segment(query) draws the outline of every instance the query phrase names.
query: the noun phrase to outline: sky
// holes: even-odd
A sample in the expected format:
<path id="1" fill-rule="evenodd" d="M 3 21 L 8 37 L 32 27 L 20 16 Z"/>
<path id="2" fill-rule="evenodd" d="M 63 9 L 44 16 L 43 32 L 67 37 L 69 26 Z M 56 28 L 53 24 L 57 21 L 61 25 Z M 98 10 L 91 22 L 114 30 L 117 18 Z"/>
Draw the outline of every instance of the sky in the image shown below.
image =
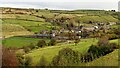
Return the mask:
<path id="1" fill-rule="evenodd" d="M 0 0 L 0 2 L 24 2 L 22 1 L 27 2 L 118 2 L 120 0 Z"/>
<path id="2" fill-rule="evenodd" d="M 6 7 L 21 8 L 29 8 L 42 9 L 46 8 L 50 9 L 65 10 L 70 10 L 85 9 L 90 9 L 105 10 L 118 10 L 118 1 L 120 0 L 0 0 L 0 7 Z"/>

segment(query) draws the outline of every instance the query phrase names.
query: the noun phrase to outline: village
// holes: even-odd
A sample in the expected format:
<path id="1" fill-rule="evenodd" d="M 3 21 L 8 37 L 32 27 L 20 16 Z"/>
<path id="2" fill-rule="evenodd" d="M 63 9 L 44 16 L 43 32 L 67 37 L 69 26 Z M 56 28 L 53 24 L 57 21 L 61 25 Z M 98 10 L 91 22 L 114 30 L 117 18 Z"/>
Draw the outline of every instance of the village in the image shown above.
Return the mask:
<path id="1" fill-rule="evenodd" d="M 93 22 L 91 21 L 87 22 L 83 22 L 86 23 L 88 25 L 93 25 L 91 26 L 87 26 L 83 24 L 82 25 L 80 21 L 75 22 L 79 24 L 76 26 L 72 24 L 69 22 L 71 22 L 72 19 L 74 23 L 74 19 L 70 17 L 63 17 L 55 19 L 53 18 L 46 18 L 42 15 L 43 16 L 39 16 L 35 14 L 32 13 L 34 13 L 33 10 L 36 12 L 40 11 L 38 10 L 40 9 L 36 10 L 32 8 L 27 9 L 13 8 L 3 8 L 3 11 L 0 13 L 5 14 L 19 14 L 23 15 L 26 14 L 31 15 L 36 17 L 45 19 L 46 22 L 50 22 L 51 23 L 55 26 L 54 29 L 50 30 L 44 30 L 43 28 L 43 30 L 36 33 L 33 33 L 35 34 L 31 36 L 30 34 L 30 36 L 28 35 L 27 37 L 44 38 L 48 38 L 52 39 L 50 38 L 61 40 L 71 40 L 83 38 L 89 38 L 89 35 L 95 33 L 96 33 L 97 35 L 98 31 L 103 30 L 105 32 L 111 29 L 111 25 L 112 26 L 117 24 L 117 22 Z M 15 18 L 19 20 L 32 21 L 34 22 L 34 20 L 23 19 Z M 63 27 L 58 29 L 55 27 L 58 27 L 54 24 L 58 24 L 56 25 L 61 24 L 58 26 L 62 26 Z M 54 13 L 54 16 L 58 16 L 61 14 L 57 13 Z M 71 24 L 64 24 L 67 22 Z M 9 19 L 9 17 L 5 18 L 5 19 Z M 49 10 L 47 9 L 46 9 L 44 10 Z M 3 20 L 4 18 L 4 17 L 2 18 Z M 39 20 L 38 22 L 40 22 Z"/>
<path id="2" fill-rule="evenodd" d="M 68 10 L 51 10 L 46 8 L 42 9 L 28 8 L 27 9 L 21 8 L 15 8 L 3 7 L 2 10 L 2 17 L 0 17 L 2 24 L 2 37 L 0 37 L 2 41 L 3 56 L 3 67 L 7 64 L 11 65 L 15 63 L 20 67 L 24 68 L 30 66 L 35 66 L 35 68 L 37 68 L 40 66 L 77 66 L 85 66 L 97 65 L 99 66 L 106 65 L 112 66 L 110 65 L 117 66 L 118 64 L 118 52 L 119 46 L 118 41 L 120 38 L 120 31 L 118 27 L 120 26 L 120 19 L 117 14 L 120 14 L 115 11 L 99 10 L 77 10 L 79 9 L 72 10 L 66 11 Z M 16 62 L 11 63 L 14 59 L 15 61 Z M 103 60 L 100 59 L 105 59 Z"/>
<path id="3" fill-rule="evenodd" d="M 64 28 L 63 28 L 59 30 L 50 30 L 52 31 L 47 30 L 43 30 L 40 32 L 30 37 L 41 38 L 47 38 L 59 40 L 73 40 L 83 38 L 91 38 L 88 36 L 92 33 L 96 33 L 101 30 L 102 30 L 106 31 L 111 29 L 110 26 L 117 24 L 114 22 L 110 22 L 107 24 L 102 23 L 98 24 L 96 23 L 97 26 L 84 26 L 80 25 L 82 26 L 77 26 L 72 28 L 69 30 L 68 30 Z"/>

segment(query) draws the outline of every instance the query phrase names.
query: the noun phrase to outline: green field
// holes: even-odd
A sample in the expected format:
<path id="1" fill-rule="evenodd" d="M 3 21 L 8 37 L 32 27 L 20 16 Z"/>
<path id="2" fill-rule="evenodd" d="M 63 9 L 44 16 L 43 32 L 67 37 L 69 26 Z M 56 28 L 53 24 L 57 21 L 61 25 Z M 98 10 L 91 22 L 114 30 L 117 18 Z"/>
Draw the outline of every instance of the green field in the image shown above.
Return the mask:
<path id="1" fill-rule="evenodd" d="M 3 45 L 6 47 L 15 47 L 19 48 L 24 46 L 28 46 L 32 44 L 35 45 L 37 44 L 39 40 L 42 40 L 38 38 L 33 38 L 19 37 L 11 37 L 9 38 L 8 38 L 2 41 Z M 49 42 L 49 39 L 43 39 L 47 42 Z"/>
<path id="2" fill-rule="evenodd" d="M 67 47 L 71 48 L 76 51 L 80 52 L 82 54 L 86 53 L 89 48 L 92 44 L 96 44 L 98 40 L 96 39 L 85 39 L 81 40 L 81 41 L 76 47 L 74 43 L 68 44 L 70 43 L 65 43 L 59 44 L 55 46 L 46 47 L 44 48 L 40 48 L 36 50 L 32 50 L 30 53 L 26 54 L 25 55 L 25 56 L 29 56 L 33 58 L 31 59 L 35 61 L 31 61 L 33 62 L 30 64 L 35 65 L 38 63 L 41 56 L 45 56 L 46 60 L 50 63 L 52 59 L 56 54 L 57 56 L 57 54 L 59 51 L 60 50 Z"/>
<path id="3" fill-rule="evenodd" d="M 38 12 L 35 12 L 34 10 L 33 15 L 42 16 L 44 16 L 46 18 L 53 18 L 54 16 L 55 15 L 48 10 L 38 10 Z"/>
<path id="4" fill-rule="evenodd" d="M 93 39 L 82 39 L 79 43 L 78 45 L 77 43 L 76 47 L 74 43 L 68 44 L 70 43 L 66 44 L 68 43 L 57 44 L 56 46 L 52 46 L 43 48 L 38 48 L 40 49 L 30 51 L 30 53 L 26 54 L 25 53 L 25 57 L 29 56 L 32 57 L 32 60 L 35 60 L 31 62 L 31 65 L 36 65 L 38 63 L 41 56 L 44 56 L 49 63 L 50 63 L 53 57 L 58 54 L 59 50 L 63 49 L 64 48 L 68 47 L 76 51 L 77 51 L 82 54 L 85 54 L 89 48 L 92 44 L 96 44 L 98 41 L 98 39 L 97 39 L 91 38 Z M 119 41 L 115 40 L 111 40 L 110 42 L 114 42 L 116 43 Z M 84 65 L 83 63 L 82 65 Z"/>
<path id="5" fill-rule="evenodd" d="M 110 40 L 110 43 L 117 43 L 119 46 L 120 44 L 119 40 L 120 40 L 120 39 L 114 39 L 116 40 Z"/>
<path id="6" fill-rule="evenodd" d="M 115 25 L 111 26 L 111 28 L 116 29 L 120 27 L 120 25 Z"/>
<path id="7" fill-rule="evenodd" d="M 3 21 L 3 25 L 4 23 L 7 24 L 5 23 L 10 24 L 15 24 L 23 26 L 24 28 L 33 32 L 40 32 L 42 30 L 50 30 L 51 28 L 52 27 L 53 27 L 51 23 L 45 22 L 40 22 L 28 21 L 20 20 L 10 19 L 6 19 L 4 20 Z"/>
<path id="8" fill-rule="evenodd" d="M 4 19 L 19 19 L 17 20 L 21 19 L 26 20 L 39 21 L 46 21 L 44 19 L 36 17 L 37 16 L 34 16 L 26 14 L 3 14 L 2 17 Z"/>
<path id="9" fill-rule="evenodd" d="M 76 51 L 80 52 L 81 54 L 85 54 L 89 48 L 92 44 L 96 44 L 98 41 L 98 39 L 90 38 L 92 39 L 81 39 L 81 41 L 76 45 L 73 43 L 64 42 L 66 43 L 60 43 L 55 46 L 50 46 L 43 48 L 36 49 L 31 51 L 27 54 L 25 54 L 25 57 L 29 56 L 33 58 L 31 59 L 35 61 L 32 61 L 31 65 L 36 65 L 38 63 L 41 56 L 45 56 L 46 60 L 50 63 L 53 57 L 58 54 L 59 50 L 60 50 L 67 47 L 71 48 Z M 8 38 L 4 40 L 3 41 L 4 46 L 9 47 L 17 47 L 20 48 L 18 47 L 28 46 L 32 44 L 30 43 L 34 43 L 35 46 L 36 44 L 40 39 L 32 38 L 18 37 L 10 37 L 12 38 Z M 79 64 L 82 65 L 87 65 L 87 66 L 91 65 L 95 63 L 98 65 L 98 66 L 103 64 L 100 62 L 101 63 L 97 63 L 95 62 L 98 62 L 100 58 L 99 59 L 89 63 L 85 64 Z M 118 43 L 118 39 L 114 40 L 110 40 L 110 42 L 113 42 Z M 49 40 L 47 39 L 43 39 L 47 42 L 49 42 Z M 116 60 L 112 55 L 113 60 L 116 61 Z M 105 58 L 104 59 L 107 63 L 107 59 Z M 114 63 L 116 65 L 117 63 L 118 62 Z M 106 58 L 109 58 L 109 54 L 108 57 Z M 107 65 L 107 64 L 108 63 L 104 64 Z M 110 66 L 109 63 L 108 65 Z M 102 62 L 104 61 L 100 60 L 102 61 Z M 116 52 L 115 53 L 116 55 Z"/>
<path id="10" fill-rule="evenodd" d="M 24 27 L 16 24 L 2 24 L 2 33 L 5 38 L 12 36 L 26 35 L 32 35 L 34 33 L 32 32 L 27 31 Z"/>
<path id="11" fill-rule="evenodd" d="M 106 22 L 104 23 L 111 22 L 115 22 L 119 21 L 115 18 L 109 15 L 105 15 L 107 16 L 86 16 L 80 17 L 80 20 L 83 22 L 90 22 L 88 21 L 97 22 L 104 22 L 102 23 Z"/>

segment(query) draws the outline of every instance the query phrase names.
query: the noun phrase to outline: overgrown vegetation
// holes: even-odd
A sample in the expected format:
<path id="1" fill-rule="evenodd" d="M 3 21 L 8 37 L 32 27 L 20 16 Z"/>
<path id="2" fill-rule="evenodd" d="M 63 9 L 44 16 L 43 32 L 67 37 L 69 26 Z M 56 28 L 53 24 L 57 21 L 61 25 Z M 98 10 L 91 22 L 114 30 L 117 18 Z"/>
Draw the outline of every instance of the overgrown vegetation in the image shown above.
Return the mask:
<path id="1" fill-rule="evenodd" d="M 12 68 L 14 66 L 17 68 L 18 68 L 19 64 L 19 62 L 16 57 L 15 53 L 12 49 L 4 48 L 3 47 L 2 53 L 3 51 L 2 60 L 2 67 L 5 68 L 3 67 L 8 68 Z"/>
<path id="2" fill-rule="evenodd" d="M 51 63 L 52 66 L 69 66 L 77 64 L 80 62 L 80 58 L 79 53 L 69 48 L 65 48 L 61 50 L 60 50 L 57 56 L 54 57 Z"/>
<path id="3" fill-rule="evenodd" d="M 81 62 L 86 62 L 93 61 L 95 59 L 110 53 L 115 49 L 119 49 L 118 44 L 114 43 L 109 43 L 108 38 L 104 37 L 99 40 L 97 45 L 94 45 L 90 46 L 90 47 L 87 53 L 83 56 L 82 56 L 81 60 L 83 61 Z"/>

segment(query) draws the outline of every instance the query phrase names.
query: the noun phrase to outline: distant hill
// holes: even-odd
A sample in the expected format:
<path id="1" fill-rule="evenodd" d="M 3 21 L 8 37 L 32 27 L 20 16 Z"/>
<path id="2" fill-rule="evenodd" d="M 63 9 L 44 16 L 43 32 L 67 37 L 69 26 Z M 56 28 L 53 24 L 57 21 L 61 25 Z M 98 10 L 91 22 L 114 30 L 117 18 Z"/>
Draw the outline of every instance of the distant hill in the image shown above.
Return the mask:
<path id="1" fill-rule="evenodd" d="M 101 23 L 116 22 L 120 21 L 120 19 L 118 15 L 120 14 L 119 12 L 108 11 L 102 10 L 70 10 L 72 11 L 64 10 L 56 10 L 40 9 L 31 9 L 33 8 L 28 9 L 16 8 L 3 7 L 1 8 L 2 10 L 2 17 L 0 17 L 0 19 L 4 20 L 3 21 L 3 24 L 13 24 L 21 26 L 29 32 L 29 31 L 31 32 L 38 33 L 42 30 L 50 30 L 54 28 L 55 26 L 59 27 L 57 29 L 63 28 L 63 25 L 69 24 L 73 23 L 76 27 L 78 23 L 78 22 L 75 21 L 78 20 L 79 20 L 81 24 L 85 25 L 89 25 L 88 22 Z"/>

